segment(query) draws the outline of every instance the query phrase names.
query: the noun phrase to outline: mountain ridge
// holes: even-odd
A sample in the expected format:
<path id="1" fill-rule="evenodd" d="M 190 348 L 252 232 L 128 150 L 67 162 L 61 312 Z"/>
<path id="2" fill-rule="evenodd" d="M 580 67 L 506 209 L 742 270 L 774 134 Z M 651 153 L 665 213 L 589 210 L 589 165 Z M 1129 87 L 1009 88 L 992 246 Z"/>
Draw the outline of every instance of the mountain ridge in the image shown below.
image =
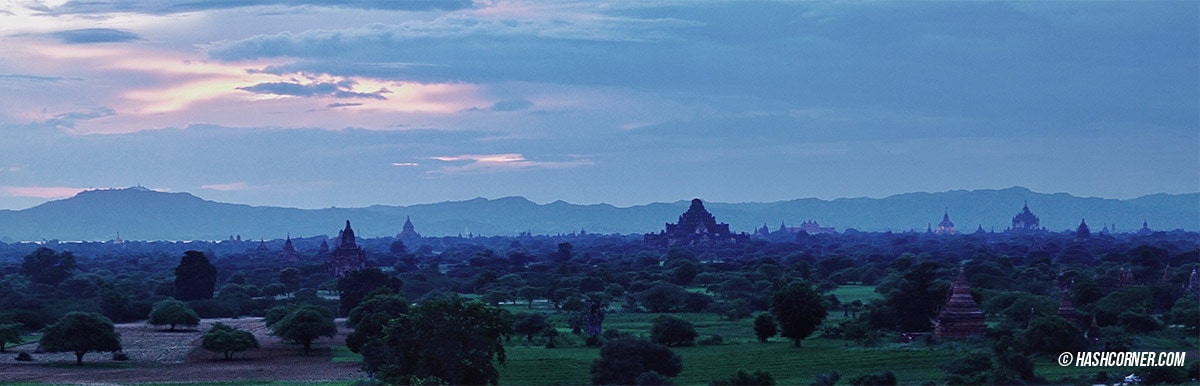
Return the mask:
<path id="1" fill-rule="evenodd" d="M 334 235 L 347 218 L 353 222 L 357 233 L 366 237 L 392 236 L 399 232 L 406 217 L 412 217 L 418 232 L 428 236 L 476 235 L 563 234 L 584 230 L 591 233 L 642 233 L 660 231 L 666 222 L 674 222 L 690 203 L 690 198 L 668 203 L 661 202 L 623 207 L 606 204 L 574 204 L 559 200 L 540 205 L 519 195 L 401 206 L 382 205 L 354 208 L 303 209 L 215 202 L 184 192 L 159 192 L 140 187 L 84 191 L 71 198 L 56 200 L 23 210 L 0 210 L 0 241 L 36 241 L 46 239 L 97 241 L 114 239 L 119 231 L 123 238 L 138 240 L 217 240 L 240 236 L 246 239 Z M 1117 232 L 1134 232 L 1146 221 L 1153 229 L 1194 231 L 1200 228 L 1200 193 L 1176 194 L 1159 193 L 1131 199 L 1113 199 L 1074 196 L 1067 193 L 1038 193 L 1023 187 L 993 189 L 903 193 L 882 198 L 857 197 L 832 199 L 802 198 L 774 202 L 704 203 L 719 222 L 727 222 L 735 232 L 751 232 L 765 225 L 773 231 L 783 223 L 793 226 L 808 220 L 843 230 L 853 228 L 863 231 L 922 231 L 940 221 L 943 214 L 949 214 L 960 232 L 973 232 L 977 227 L 1002 232 L 1025 204 L 1041 218 L 1042 225 L 1050 231 L 1072 230 L 1085 220 L 1094 232 L 1110 226 Z"/>

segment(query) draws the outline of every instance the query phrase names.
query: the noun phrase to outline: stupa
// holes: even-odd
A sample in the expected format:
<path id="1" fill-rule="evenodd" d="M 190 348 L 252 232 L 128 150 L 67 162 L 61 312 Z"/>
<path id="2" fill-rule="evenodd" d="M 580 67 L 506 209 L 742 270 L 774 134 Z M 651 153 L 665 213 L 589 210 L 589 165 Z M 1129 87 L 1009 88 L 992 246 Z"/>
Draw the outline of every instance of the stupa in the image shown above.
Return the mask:
<path id="1" fill-rule="evenodd" d="M 964 270 L 960 268 L 959 274 L 951 289 L 950 297 L 946 305 L 938 315 L 935 321 L 934 335 L 939 338 L 962 338 L 983 335 L 986 330 L 985 318 L 978 306 L 970 294 L 970 289 L 967 283 Z"/>

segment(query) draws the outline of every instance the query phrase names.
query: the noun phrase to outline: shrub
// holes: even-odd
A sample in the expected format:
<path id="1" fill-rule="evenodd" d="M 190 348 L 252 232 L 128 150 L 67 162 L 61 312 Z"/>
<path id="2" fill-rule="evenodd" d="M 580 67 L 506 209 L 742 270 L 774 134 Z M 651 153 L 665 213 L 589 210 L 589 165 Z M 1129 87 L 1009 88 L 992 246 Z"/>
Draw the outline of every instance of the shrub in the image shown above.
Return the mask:
<path id="1" fill-rule="evenodd" d="M 692 324 L 686 320 L 677 317 L 665 315 L 661 315 L 653 319 L 653 324 L 651 328 L 651 339 L 656 343 L 662 344 L 669 347 L 686 346 L 690 346 L 694 344 L 698 334 Z"/>

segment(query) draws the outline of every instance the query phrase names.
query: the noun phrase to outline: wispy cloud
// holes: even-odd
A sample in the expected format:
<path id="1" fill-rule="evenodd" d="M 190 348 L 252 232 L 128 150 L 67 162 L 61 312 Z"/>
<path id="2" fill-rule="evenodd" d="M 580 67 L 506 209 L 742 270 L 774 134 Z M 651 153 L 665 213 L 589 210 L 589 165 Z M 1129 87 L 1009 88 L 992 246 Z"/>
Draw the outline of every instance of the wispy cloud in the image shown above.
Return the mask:
<path id="1" fill-rule="evenodd" d="M 75 44 L 108 43 L 133 41 L 142 39 L 136 34 L 131 32 L 106 28 L 89 28 L 85 29 L 80 29 L 61 31 L 50 34 L 64 43 Z"/>
<path id="2" fill-rule="evenodd" d="M 414 162 L 394 162 L 393 161 L 392 166 L 401 167 L 412 167 L 419 166 L 419 164 Z"/>
<path id="3" fill-rule="evenodd" d="M 252 86 L 238 87 L 237 89 L 254 93 L 304 97 L 327 97 L 339 99 L 350 98 L 361 98 L 381 100 L 387 100 L 382 94 L 391 93 L 385 87 L 373 92 L 357 92 L 352 90 L 353 82 L 344 82 L 340 83 L 322 82 L 304 84 L 296 82 L 270 82 L 260 83 Z"/>
<path id="4" fill-rule="evenodd" d="M 471 154 L 463 155 L 430 157 L 430 159 L 454 164 L 428 172 L 432 173 L 459 174 L 485 173 L 515 171 L 533 169 L 561 169 L 588 166 L 593 166 L 595 161 L 579 158 L 566 161 L 535 161 L 526 159 L 524 155 L 515 153 L 506 153 L 504 154 L 493 154 L 479 155 Z"/>
<path id="5" fill-rule="evenodd" d="M 0 195 L 11 197 L 20 197 L 46 199 L 58 199 L 71 197 L 87 189 L 83 188 L 67 187 L 53 187 L 31 186 L 0 186 Z"/>

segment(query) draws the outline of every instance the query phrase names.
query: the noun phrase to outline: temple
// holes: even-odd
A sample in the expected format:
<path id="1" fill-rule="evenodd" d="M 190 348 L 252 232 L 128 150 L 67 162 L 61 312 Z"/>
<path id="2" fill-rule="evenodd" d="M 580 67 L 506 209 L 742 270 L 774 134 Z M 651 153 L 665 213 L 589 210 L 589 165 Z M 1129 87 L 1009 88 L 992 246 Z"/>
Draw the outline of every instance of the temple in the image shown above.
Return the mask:
<path id="1" fill-rule="evenodd" d="M 714 216 L 705 209 L 701 200 L 697 198 L 692 200 L 689 209 L 679 217 L 678 224 L 666 223 L 664 232 L 644 234 L 644 245 L 651 247 L 660 247 L 706 245 L 730 242 L 744 242 L 749 240 L 749 234 L 734 234 L 730 232 L 728 223 L 717 223 Z"/>
<path id="2" fill-rule="evenodd" d="M 1065 320 L 1069 321 L 1082 328 L 1083 321 L 1081 320 L 1080 316 L 1076 311 L 1070 299 L 1068 290 L 1064 288 L 1058 309 L 1057 314 Z"/>
<path id="3" fill-rule="evenodd" d="M 357 246 L 355 239 L 355 234 L 348 219 L 345 227 L 340 233 L 336 244 L 334 248 L 331 252 L 328 264 L 328 270 L 333 276 L 340 277 L 344 276 L 349 272 L 366 268 L 367 262 L 365 252 L 361 247 Z"/>
<path id="4" fill-rule="evenodd" d="M 939 224 L 938 228 L 933 232 L 936 234 L 948 234 L 952 235 L 957 233 L 953 222 L 951 222 L 948 216 L 948 210 L 944 213 L 943 220 Z"/>
<path id="5" fill-rule="evenodd" d="M 802 222 L 799 227 L 790 227 L 781 223 L 780 231 L 781 231 L 793 234 L 797 234 L 801 232 L 807 233 L 811 235 L 820 234 L 831 234 L 836 233 L 836 229 L 833 227 L 822 227 L 815 221 L 807 221 Z"/>
<path id="6" fill-rule="evenodd" d="M 939 338 L 962 338 L 983 335 L 986 330 L 985 317 L 972 297 L 965 276 L 965 271 L 960 268 L 959 274 L 951 289 L 951 293 L 947 304 L 939 313 L 934 324 L 934 335 Z"/>
<path id="7" fill-rule="evenodd" d="M 291 239 L 289 234 L 286 239 L 282 251 L 278 255 L 278 260 L 290 262 L 298 262 L 302 256 L 297 250 L 294 246 Z"/>
<path id="8" fill-rule="evenodd" d="M 420 240 L 422 236 L 416 232 L 410 217 L 406 216 L 406 220 L 403 226 L 402 231 L 395 236 L 395 239 L 400 241 L 410 248 L 414 248 L 416 243 Z"/>
<path id="9" fill-rule="evenodd" d="M 1039 218 L 1030 211 L 1027 203 L 1026 202 L 1022 210 L 1022 211 L 1012 218 L 1012 227 L 1008 230 L 1011 232 L 1028 232 L 1041 231 Z"/>

